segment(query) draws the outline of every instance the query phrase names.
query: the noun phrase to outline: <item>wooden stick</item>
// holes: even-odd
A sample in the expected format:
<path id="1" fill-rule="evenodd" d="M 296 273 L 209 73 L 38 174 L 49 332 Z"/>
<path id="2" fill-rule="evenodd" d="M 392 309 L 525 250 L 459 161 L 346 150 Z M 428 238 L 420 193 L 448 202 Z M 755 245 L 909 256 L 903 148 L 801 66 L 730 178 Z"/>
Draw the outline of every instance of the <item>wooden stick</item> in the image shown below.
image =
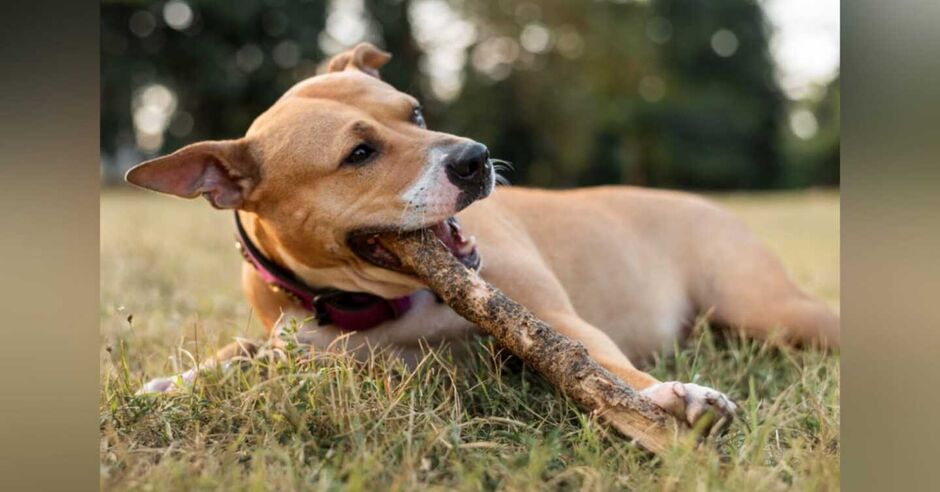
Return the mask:
<path id="1" fill-rule="evenodd" d="M 680 429 L 675 420 L 645 397 L 637 393 L 592 359 L 583 345 L 559 333 L 469 269 L 462 265 L 429 230 L 402 233 L 388 233 L 381 236 L 382 244 L 398 256 L 406 268 L 419 277 L 456 312 L 478 326 L 584 408 L 594 413 L 620 433 L 632 439 L 651 452 L 663 453 L 679 434 Z"/>

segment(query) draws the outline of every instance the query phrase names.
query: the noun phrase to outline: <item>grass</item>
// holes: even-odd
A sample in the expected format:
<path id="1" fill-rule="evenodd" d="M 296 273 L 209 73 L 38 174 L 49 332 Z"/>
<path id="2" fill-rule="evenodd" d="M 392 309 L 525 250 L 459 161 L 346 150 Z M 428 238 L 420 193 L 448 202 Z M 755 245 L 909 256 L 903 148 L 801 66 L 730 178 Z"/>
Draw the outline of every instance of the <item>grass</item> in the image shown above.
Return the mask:
<path id="1" fill-rule="evenodd" d="M 185 368 L 238 335 L 261 336 L 238 289 L 240 259 L 233 246 L 230 215 L 213 211 L 200 201 L 189 202 L 136 193 L 108 192 L 101 199 L 101 327 L 100 464 L 103 490 L 619 490 L 833 490 L 839 488 L 839 356 L 814 352 L 780 351 L 699 325 L 688 343 L 673 355 L 659 357 L 651 372 L 659 378 L 692 381 L 722 389 L 739 403 L 744 413 L 723 438 L 700 450 L 677 448 L 662 457 L 650 457 L 602 427 L 514 359 L 502 353 L 487 339 L 479 338 L 469 360 L 452 361 L 445 350 L 431 351 L 414 371 L 382 356 L 367 364 L 329 353 L 312 361 L 293 350 L 286 359 L 252 362 L 245 370 L 202 376 L 192 391 L 157 398 L 133 396 L 141 381 Z M 821 193 L 719 196 L 777 250 L 801 284 L 836 305 L 838 301 L 838 194 Z"/>

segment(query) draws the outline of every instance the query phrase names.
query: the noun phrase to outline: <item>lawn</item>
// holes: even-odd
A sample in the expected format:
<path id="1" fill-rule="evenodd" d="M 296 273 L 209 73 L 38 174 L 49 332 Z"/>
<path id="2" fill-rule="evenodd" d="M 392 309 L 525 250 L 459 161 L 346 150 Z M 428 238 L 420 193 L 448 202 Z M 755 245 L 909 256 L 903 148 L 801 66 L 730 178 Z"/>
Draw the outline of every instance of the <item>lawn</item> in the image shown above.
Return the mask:
<path id="1" fill-rule="evenodd" d="M 187 201 L 134 192 L 105 191 L 101 199 L 101 324 L 100 465 L 103 490 L 544 490 L 837 490 L 839 486 L 839 357 L 815 352 L 781 351 L 698 325 L 691 340 L 675 354 L 660 357 L 651 372 L 659 378 L 699 382 L 726 391 L 743 409 L 742 416 L 723 437 L 701 449 L 676 448 L 662 457 L 651 457 L 605 429 L 486 338 L 478 340 L 471 359 L 454 362 L 445 350 L 431 351 L 415 370 L 407 370 L 395 361 L 380 357 L 365 365 L 338 354 L 309 362 L 298 349 L 286 361 L 253 363 L 244 370 L 199 378 L 193 391 L 158 397 L 133 395 L 142 380 L 187 368 L 237 335 L 260 338 L 261 332 L 239 290 L 240 258 L 234 247 L 231 214 L 214 211 L 201 200 Z M 780 254 L 799 283 L 837 307 L 839 299 L 839 196 L 832 192 L 715 196 L 744 219 Z"/>

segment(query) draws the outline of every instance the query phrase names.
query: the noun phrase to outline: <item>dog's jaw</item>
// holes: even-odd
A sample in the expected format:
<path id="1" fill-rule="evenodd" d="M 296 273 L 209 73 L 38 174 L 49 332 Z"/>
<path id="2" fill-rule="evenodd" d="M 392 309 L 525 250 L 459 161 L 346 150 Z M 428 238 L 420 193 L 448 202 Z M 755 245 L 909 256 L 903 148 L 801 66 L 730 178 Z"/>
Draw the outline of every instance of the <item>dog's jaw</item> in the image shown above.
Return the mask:
<path id="1" fill-rule="evenodd" d="M 412 276 L 375 266 L 356 256 L 351 254 L 349 259 L 334 266 L 324 267 L 311 267 L 282 248 L 278 248 L 278 252 L 288 269 L 309 285 L 320 287 L 329 287 L 352 292 L 366 292 L 389 299 L 404 296 L 424 287 L 422 283 Z"/>
<path id="2" fill-rule="evenodd" d="M 382 268 L 405 273 L 403 263 L 392 251 L 387 248 L 380 236 L 385 233 L 405 232 L 420 229 L 428 229 L 454 257 L 468 268 L 475 270 L 480 269 L 481 259 L 476 247 L 476 238 L 471 235 L 465 235 L 456 217 L 452 216 L 442 221 L 427 226 L 414 229 L 388 228 L 378 228 L 355 231 L 349 234 L 347 241 L 348 247 L 360 258 L 371 264 Z"/>

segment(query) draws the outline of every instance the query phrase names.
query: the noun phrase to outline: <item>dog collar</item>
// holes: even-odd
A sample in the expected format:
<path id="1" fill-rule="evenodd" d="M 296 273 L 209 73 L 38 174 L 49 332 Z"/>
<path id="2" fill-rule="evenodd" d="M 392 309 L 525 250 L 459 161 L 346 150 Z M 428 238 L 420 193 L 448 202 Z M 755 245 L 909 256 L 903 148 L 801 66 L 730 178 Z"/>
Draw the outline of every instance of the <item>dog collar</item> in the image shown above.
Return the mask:
<path id="1" fill-rule="evenodd" d="M 330 288 L 312 288 L 299 279 L 294 273 L 275 263 L 263 255 L 250 239 L 245 231 L 237 212 L 235 212 L 236 236 L 236 246 L 246 261 L 251 264 L 272 290 L 286 295 L 305 309 L 313 314 L 319 326 L 332 325 L 346 331 L 362 331 L 401 317 L 412 307 L 411 296 L 386 299 L 369 293 L 351 292 Z"/>

